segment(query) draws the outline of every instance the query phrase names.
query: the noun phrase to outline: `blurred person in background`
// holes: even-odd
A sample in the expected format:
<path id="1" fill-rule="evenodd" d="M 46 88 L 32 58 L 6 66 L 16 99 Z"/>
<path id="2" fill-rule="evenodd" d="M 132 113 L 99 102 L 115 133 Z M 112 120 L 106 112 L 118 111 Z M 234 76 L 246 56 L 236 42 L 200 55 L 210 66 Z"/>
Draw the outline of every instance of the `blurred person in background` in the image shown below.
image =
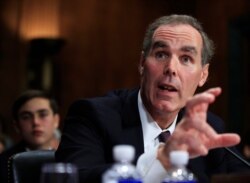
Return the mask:
<path id="1" fill-rule="evenodd" d="M 50 95 L 43 91 L 37 90 L 27 90 L 18 97 L 13 104 L 12 109 L 13 122 L 15 127 L 17 131 L 21 137 L 21 141 L 12 147 L 5 151 L 0 155 L 0 182 L 7 182 L 8 178 L 7 170 L 9 158 L 13 156 L 14 154 L 26 151 L 37 150 L 56 150 L 58 146 L 60 139 L 60 132 L 58 128 L 59 126 L 60 117 L 58 111 L 58 106 L 55 100 Z"/>
<path id="2" fill-rule="evenodd" d="M 0 152 L 1 154 L 4 150 L 6 145 L 5 146 L 5 141 L 3 136 L 4 135 L 0 134 Z"/>
<path id="3" fill-rule="evenodd" d="M 0 153 L 1 153 L 5 150 L 9 148 L 13 145 L 13 141 L 9 135 L 8 134 L 6 130 L 6 122 L 5 118 L 1 115 L 0 116 Z"/>

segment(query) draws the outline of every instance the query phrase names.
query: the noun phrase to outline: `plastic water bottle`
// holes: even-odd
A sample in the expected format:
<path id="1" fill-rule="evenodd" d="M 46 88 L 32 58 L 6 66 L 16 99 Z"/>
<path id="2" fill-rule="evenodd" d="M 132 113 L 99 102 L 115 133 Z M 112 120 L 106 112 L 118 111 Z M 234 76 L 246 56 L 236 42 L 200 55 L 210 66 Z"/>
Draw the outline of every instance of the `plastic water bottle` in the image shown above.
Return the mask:
<path id="1" fill-rule="evenodd" d="M 118 145 L 113 148 L 113 156 L 116 162 L 114 163 L 112 167 L 105 172 L 104 173 L 102 177 L 102 183 L 142 183 L 139 173 L 137 172 L 135 167 L 132 163 L 133 160 L 135 155 L 135 150 L 133 146 L 127 145 Z"/>
<path id="2" fill-rule="evenodd" d="M 196 183 L 198 182 L 193 173 L 189 171 L 186 167 L 187 164 L 189 159 L 189 155 L 188 152 L 184 151 L 172 151 L 174 152 L 170 152 L 170 162 L 172 166 L 172 168 L 168 171 L 168 175 L 167 176 L 164 180 L 163 183 Z"/>

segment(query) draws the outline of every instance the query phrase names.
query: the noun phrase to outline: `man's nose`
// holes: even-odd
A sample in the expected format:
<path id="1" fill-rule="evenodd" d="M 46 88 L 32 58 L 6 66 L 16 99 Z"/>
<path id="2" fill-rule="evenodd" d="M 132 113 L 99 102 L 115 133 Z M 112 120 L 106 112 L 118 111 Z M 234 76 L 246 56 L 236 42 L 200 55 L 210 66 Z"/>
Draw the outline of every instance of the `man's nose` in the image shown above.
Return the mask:
<path id="1" fill-rule="evenodd" d="M 164 74 L 167 75 L 171 75 L 175 76 L 177 71 L 178 59 L 176 56 L 171 56 L 167 62 L 166 63 L 164 69 Z"/>
<path id="2" fill-rule="evenodd" d="M 34 125 L 38 125 L 40 123 L 40 119 L 39 116 L 35 115 L 33 116 L 33 120 L 32 120 Z"/>

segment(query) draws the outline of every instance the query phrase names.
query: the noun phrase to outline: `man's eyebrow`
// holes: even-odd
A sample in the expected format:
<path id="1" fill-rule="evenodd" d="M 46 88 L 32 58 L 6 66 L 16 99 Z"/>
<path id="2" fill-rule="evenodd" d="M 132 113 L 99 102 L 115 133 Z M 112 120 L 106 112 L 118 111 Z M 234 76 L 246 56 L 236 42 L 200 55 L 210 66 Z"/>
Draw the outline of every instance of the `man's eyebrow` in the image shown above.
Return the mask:
<path id="1" fill-rule="evenodd" d="M 194 55 L 197 55 L 198 53 L 197 49 L 195 48 L 197 47 L 191 46 L 184 46 L 182 47 L 181 47 L 180 51 L 181 49 L 181 51 L 190 53 Z M 166 42 L 161 41 L 157 41 L 153 43 L 152 49 L 163 48 L 168 48 L 170 47 L 168 43 Z"/>
<path id="2" fill-rule="evenodd" d="M 30 111 L 22 111 L 18 114 L 21 115 L 26 114 L 30 114 L 37 113 L 38 111 L 38 113 L 42 112 L 46 112 L 50 110 L 47 109 L 40 109 L 34 112 Z"/>
<path id="3" fill-rule="evenodd" d="M 193 46 L 185 46 L 181 48 L 181 51 L 186 52 L 188 52 L 194 55 L 197 55 L 198 53 L 197 49 Z"/>
<path id="4" fill-rule="evenodd" d="M 45 108 L 47 109 L 39 109 L 38 112 L 50 111 L 48 110 L 50 109 Z"/>
<path id="5" fill-rule="evenodd" d="M 19 118 L 23 116 L 30 115 L 28 116 L 32 115 L 32 112 L 28 111 L 23 111 L 19 113 L 18 116 Z"/>
<path id="6" fill-rule="evenodd" d="M 169 47 L 168 43 L 161 41 L 157 41 L 153 43 L 152 49 L 161 48 Z"/>
<path id="7" fill-rule="evenodd" d="M 33 112 L 29 111 L 22 111 L 18 113 L 20 114 L 18 115 L 27 114 L 31 114 Z"/>

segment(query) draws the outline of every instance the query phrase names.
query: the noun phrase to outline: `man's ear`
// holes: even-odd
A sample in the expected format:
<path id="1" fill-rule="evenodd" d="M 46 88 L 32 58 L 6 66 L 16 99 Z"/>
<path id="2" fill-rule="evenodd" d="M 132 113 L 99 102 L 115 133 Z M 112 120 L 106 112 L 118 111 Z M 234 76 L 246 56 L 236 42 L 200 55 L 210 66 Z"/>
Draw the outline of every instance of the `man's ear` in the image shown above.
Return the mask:
<path id="1" fill-rule="evenodd" d="M 207 64 L 203 66 L 200 80 L 198 86 L 199 84 L 199 87 L 203 86 L 207 80 L 209 73 L 209 64 Z"/>
<path id="2" fill-rule="evenodd" d="M 138 69 L 141 76 L 143 74 L 144 68 L 145 58 L 145 54 L 143 50 L 141 53 L 139 65 Z"/>
<path id="3" fill-rule="evenodd" d="M 59 127 L 60 118 L 59 114 L 54 114 L 54 127 L 57 128 Z"/>

